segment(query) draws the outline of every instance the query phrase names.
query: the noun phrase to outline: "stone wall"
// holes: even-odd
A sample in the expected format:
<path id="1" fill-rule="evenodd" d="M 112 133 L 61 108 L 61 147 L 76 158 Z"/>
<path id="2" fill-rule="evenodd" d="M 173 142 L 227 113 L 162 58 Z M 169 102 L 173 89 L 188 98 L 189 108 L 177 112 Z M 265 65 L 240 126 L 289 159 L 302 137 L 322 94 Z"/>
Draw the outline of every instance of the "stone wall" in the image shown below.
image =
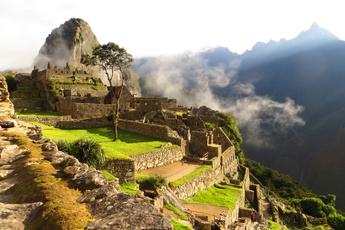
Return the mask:
<path id="1" fill-rule="evenodd" d="M 192 131 L 191 134 L 191 139 L 189 147 L 190 152 L 192 155 L 201 156 L 206 153 L 208 152 L 208 148 L 209 138 L 206 131 Z"/>
<path id="2" fill-rule="evenodd" d="M 104 168 L 119 179 L 121 183 L 124 182 L 131 182 L 135 181 L 135 162 L 132 160 L 131 160 L 112 159 L 108 160 L 107 160 L 104 166 Z"/>
<path id="3" fill-rule="evenodd" d="M 23 121 L 30 122 L 37 122 L 50 126 L 57 126 L 57 122 L 58 123 L 61 121 L 70 121 L 72 120 L 71 116 L 67 115 L 69 116 L 19 116 L 19 119 Z"/>
<path id="4" fill-rule="evenodd" d="M 142 114 L 144 114 L 148 112 L 160 110 L 165 109 L 175 108 L 177 107 L 177 103 L 176 99 L 170 99 L 162 97 L 139 97 L 133 99 L 134 107 Z"/>
<path id="5" fill-rule="evenodd" d="M 112 124 L 112 122 L 106 118 L 89 118 L 91 119 L 75 120 L 70 120 L 58 121 L 55 126 L 59 128 L 66 129 L 80 129 L 95 128 L 100 127 L 111 126 Z"/>
<path id="6" fill-rule="evenodd" d="M 234 146 L 230 146 L 223 152 L 221 157 L 222 161 L 223 170 L 223 174 L 229 176 L 234 179 L 237 179 L 234 177 L 236 177 L 238 170 L 238 160 L 236 156 Z"/>
<path id="7" fill-rule="evenodd" d="M 225 150 L 229 148 L 230 146 L 234 146 L 233 145 L 231 141 L 220 127 L 218 127 L 213 130 L 213 141 L 216 145 L 217 144 L 221 145 L 223 150 Z"/>
<path id="8" fill-rule="evenodd" d="M 132 157 L 135 163 L 135 170 L 137 171 L 156 167 L 173 163 L 173 162 L 181 160 L 184 157 L 185 153 L 183 147 L 177 147 L 173 146 L 171 147 L 163 148 L 152 152 Z"/>
<path id="9" fill-rule="evenodd" d="M 181 146 L 183 139 L 174 131 L 167 126 L 161 125 L 144 123 L 135 121 L 126 120 L 120 119 L 119 122 L 119 128 L 126 131 L 139 134 L 158 138 L 163 140 L 168 141 Z"/>
<path id="10" fill-rule="evenodd" d="M 192 196 L 197 192 L 201 190 L 205 189 L 213 185 L 213 184 L 222 180 L 223 176 L 222 177 L 221 167 L 217 167 L 219 168 L 212 168 L 206 171 L 197 177 L 191 180 L 186 183 L 175 188 L 173 188 L 173 190 L 177 198 L 181 199 L 185 199 Z"/>
<path id="11" fill-rule="evenodd" d="M 77 103 L 72 100 L 68 99 L 64 99 L 66 100 L 60 100 L 56 105 L 57 112 L 61 113 L 62 114 L 69 115 L 73 116 L 71 117 L 77 119 L 90 118 L 101 117 L 106 116 L 112 114 L 112 112 L 116 105 L 106 104 L 84 103 Z"/>

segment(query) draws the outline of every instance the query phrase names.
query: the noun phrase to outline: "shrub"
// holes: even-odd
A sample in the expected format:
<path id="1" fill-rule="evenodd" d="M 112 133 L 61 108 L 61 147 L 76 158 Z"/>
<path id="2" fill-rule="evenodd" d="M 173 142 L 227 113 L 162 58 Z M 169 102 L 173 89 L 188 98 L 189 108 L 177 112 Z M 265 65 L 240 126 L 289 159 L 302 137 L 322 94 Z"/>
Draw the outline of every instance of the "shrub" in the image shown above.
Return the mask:
<path id="1" fill-rule="evenodd" d="M 89 138 L 81 138 L 83 139 L 79 139 L 72 143 L 64 140 L 57 140 L 55 141 L 59 150 L 65 152 L 66 152 L 75 157 L 81 162 L 86 163 L 97 168 L 101 168 L 105 160 L 105 154 L 100 145 L 100 144 Z"/>
<path id="2" fill-rule="evenodd" d="M 243 141 L 241 134 L 239 130 L 235 119 L 231 113 L 225 113 L 227 114 L 222 113 L 218 113 L 219 122 L 220 127 L 222 128 L 224 132 L 227 136 L 233 143 L 235 147 L 235 151 L 237 156 L 239 156 L 240 162 L 240 163 L 244 165 L 245 159 L 244 153 L 241 147 L 241 145 Z"/>
<path id="3" fill-rule="evenodd" d="M 330 215 L 327 220 L 329 225 L 336 230 L 341 230 L 345 229 L 345 217 L 339 214 L 332 214 L 334 215 Z"/>
<path id="4" fill-rule="evenodd" d="M 325 207 L 325 205 L 320 198 L 311 197 L 309 198 L 304 198 L 297 201 L 298 204 L 301 208 L 303 212 L 304 213 L 311 216 L 316 217 L 325 217 L 326 215 L 324 211 Z"/>
<path id="5" fill-rule="evenodd" d="M 69 153 L 77 158 L 79 161 L 95 167 L 96 168 L 101 168 L 103 165 L 105 161 L 105 154 L 101 147 L 99 143 L 98 144 L 95 140 L 88 138 L 82 138 L 77 140 L 72 144 L 71 149 Z"/>
<path id="6" fill-rule="evenodd" d="M 72 143 L 65 141 L 67 140 L 62 140 L 58 139 L 60 140 L 55 140 L 55 142 L 58 148 L 58 150 L 68 153 L 72 152 L 71 151 L 72 145 Z"/>
<path id="7" fill-rule="evenodd" d="M 162 187 L 163 185 L 164 187 L 167 183 L 165 178 L 161 176 L 138 176 L 136 180 L 139 185 L 139 189 L 142 190 L 155 190 Z"/>
<path id="8" fill-rule="evenodd" d="M 324 204 L 328 205 L 335 206 L 336 196 L 333 194 L 329 194 L 325 195 L 318 196 L 318 198 L 320 198 L 324 203 Z"/>

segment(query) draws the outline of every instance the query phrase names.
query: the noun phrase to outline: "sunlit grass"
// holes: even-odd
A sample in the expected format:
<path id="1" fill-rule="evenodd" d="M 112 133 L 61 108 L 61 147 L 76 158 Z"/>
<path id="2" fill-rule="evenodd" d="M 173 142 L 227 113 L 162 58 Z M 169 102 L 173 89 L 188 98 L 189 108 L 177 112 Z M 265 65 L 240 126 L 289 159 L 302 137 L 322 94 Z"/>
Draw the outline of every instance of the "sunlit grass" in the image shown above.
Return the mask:
<path id="1" fill-rule="evenodd" d="M 184 200 L 184 202 L 190 203 L 203 204 L 218 206 L 225 207 L 229 209 L 233 209 L 235 207 L 236 203 L 241 195 L 242 189 L 234 186 L 216 184 L 204 190 L 199 191 L 190 198 Z"/>
<path id="2" fill-rule="evenodd" d="M 105 152 L 107 158 L 115 159 L 129 159 L 130 157 L 154 151 L 159 149 L 162 144 L 167 142 L 155 138 L 136 134 L 127 132 L 119 129 L 119 135 L 120 141 L 113 141 L 113 133 L 111 127 L 94 128 L 84 129 L 76 129 L 70 130 L 57 128 L 38 123 L 33 123 L 38 125 L 42 127 L 43 136 L 49 138 L 53 140 L 64 140 L 70 142 L 74 141 L 81 138 L 92 138 L 101 145 Z"/>

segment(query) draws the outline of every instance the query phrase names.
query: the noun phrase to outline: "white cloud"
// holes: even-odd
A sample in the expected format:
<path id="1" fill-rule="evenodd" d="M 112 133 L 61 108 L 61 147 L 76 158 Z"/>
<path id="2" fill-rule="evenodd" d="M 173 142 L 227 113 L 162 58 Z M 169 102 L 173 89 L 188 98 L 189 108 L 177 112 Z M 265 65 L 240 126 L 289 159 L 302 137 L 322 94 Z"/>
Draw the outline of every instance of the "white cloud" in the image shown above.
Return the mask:
<path id="1" fill-rule="evenodd" d="M 206 0 L 168 0 L 164 1 L 154 0 L 130 0 L 126 1 L 102 0 L 97 2 L 89 0 L 61 0 L 52 2 L 43 0 L 5 0 L 0 2 L 0 26 L 1 30 L 0 43 L 0 69 L 29 66 L 49 32 L 60 24 L 72 17 L 80 17 L 89 22 L 101 43 L 112 41 L 116 42 L 125 47 L 136 56 L 179 53 L 188 50 L 196 51 L 204 47 L 219 46 L 226 46 L 234 51 L 241 52 L 248 49 L 258 41 L 267 41 L 271 39 L 290 38 L 296 35 L 300 31 L 305 29 L 314 21 L 336 33 L 341 38 L 345 38 L 345 30 L 341 22 L 345 20 L 345 15 L 342 11 L 343 1 L 279 1 L 273 0 L 257 1 L 251 0 L 238 1 L 220 0 L 216 1 Z"/>
<path id="2" fill-rule="evenodd" d="M 275 101 L 266 96 L 259 96 L 255 94 L 255 87 L 251 84 L 246 84 L 237 82 L 235 77 L 240 63 L 238 60 L 234 60 L 225 66 L 209 66 L 206 61 L 197 54 L 191 53 L 187 53 L 182 55 L 164 56 L 148 59 L 143 63 L 137 65 L 136 71 L 143 76 L 142 81 L 142 92 L 147 95 L 158 95 L 177 99 L 177 101 L 183 105 L 194 106 L 200 106 L 205 105 L 213 109 L 225 112 L 232 112 L 236 118 L 248 144 L 258 147 L 270 148 L 274 144 L 271 140 L 273 135 L 277 133 L 281 134 L 296 126 L 300 126 L 305 124 L 304 120 L 300 117 L 303 107 L 296 104 L 292 99 L 288 98 L 281 102 Z M 226 87 L 227 92 L 231 92 L 231 96 L 224 98 L 214 92 L 215 90 Z"/>

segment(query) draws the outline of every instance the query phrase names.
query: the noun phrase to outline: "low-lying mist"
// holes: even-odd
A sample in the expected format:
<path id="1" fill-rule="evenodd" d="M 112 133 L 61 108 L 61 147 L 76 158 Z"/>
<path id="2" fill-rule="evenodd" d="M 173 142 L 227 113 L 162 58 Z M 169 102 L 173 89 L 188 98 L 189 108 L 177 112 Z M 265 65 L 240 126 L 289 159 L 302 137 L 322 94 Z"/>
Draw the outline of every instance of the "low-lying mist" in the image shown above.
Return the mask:
<path id="1" fill-rule="evenodd" d="M 303 106 L 297 105 L 292 99 L 287 98 L 283 101 L 277 101 L 273 100 L 267 96 L 261 96 L 256 94 L 254 85 L 249 83 L 241 83 L 236 80 L 238 69 L 241 63 L 240 59 L 234 59 L 225 64 L 213 65 L 208 65 L 208 60 L 204 58 L 198 53 L 186 53 L 180 55 L 138 59 L 133 67 L 140 76 L 141 86 L 143 95 L 157 95 L 177 99 L 179 104 L 187 106 L 200 106 L 205 105 L 213 109 L 225 112 L 232 112 L 237 119 L 240 128 L 245 137 L 246 143 L 257 147 L 270 148 L 274 145 L 271 140 L 273 133 L 283 133 L 296 126 L 300 126 L 306 124 L 300 115 L 303 110 Z M 226 90 L 226 96 L 218 92 Z"/>

